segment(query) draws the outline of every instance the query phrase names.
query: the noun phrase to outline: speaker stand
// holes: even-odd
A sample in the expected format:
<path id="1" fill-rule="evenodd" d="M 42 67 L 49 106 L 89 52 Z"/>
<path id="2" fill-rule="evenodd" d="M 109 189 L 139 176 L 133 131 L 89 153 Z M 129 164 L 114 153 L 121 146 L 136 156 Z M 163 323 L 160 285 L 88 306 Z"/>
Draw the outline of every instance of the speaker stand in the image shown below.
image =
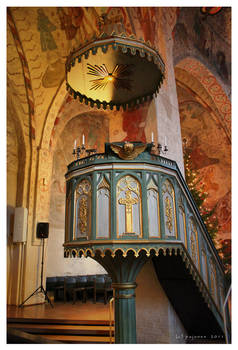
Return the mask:
<path id="1" fill-rule="evenodd" d="M 26 303 L 27 299 L 28 300 L 33 296 L 37 294 L 42 293 L 44 294 L 45 298 L 51 306 L 52 308 L 54 307 L 49 298 L 46 291 L 43 286 L 43 275 L 44 257 L 44 238 L 42 238 L 43 242 L 42 254 L 41 269 L 41 283 L 39 287 L 29 296 L 18 306 L 21 307 Z"/>

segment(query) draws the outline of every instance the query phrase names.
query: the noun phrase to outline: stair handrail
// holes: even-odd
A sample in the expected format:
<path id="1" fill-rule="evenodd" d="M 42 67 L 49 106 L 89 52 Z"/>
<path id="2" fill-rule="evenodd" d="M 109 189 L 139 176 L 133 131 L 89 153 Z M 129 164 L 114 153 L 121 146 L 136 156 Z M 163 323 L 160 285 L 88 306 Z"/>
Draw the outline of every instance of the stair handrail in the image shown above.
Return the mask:
<path id="1" fill-rule="evenodd" d="M 115 300 L 113 296 L 109 301 L 109 340 L 111 345 L 113 343 L 112 338 L 112 318 L 113 304 L 114 300 Z"/>
<path id="2" fill-rule="evenodd" d="M 225 334 L 226 344 L 229 344 L 230 342 L 229 336 L 227 328 L 227 319 L 226 310 L 226 306 L 228 302 L 229 295 L 231 294 L 231 284 L 230 286 L 225 299 L 223 305 L 223 314 L 224 326 Z"/>

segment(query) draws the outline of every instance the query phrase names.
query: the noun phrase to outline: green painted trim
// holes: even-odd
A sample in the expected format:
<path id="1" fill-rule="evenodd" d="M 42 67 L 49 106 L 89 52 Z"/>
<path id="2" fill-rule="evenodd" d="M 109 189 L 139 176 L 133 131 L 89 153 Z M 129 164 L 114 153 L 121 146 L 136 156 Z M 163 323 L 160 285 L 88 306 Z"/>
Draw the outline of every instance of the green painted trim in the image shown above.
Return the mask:
<path id="1" fill-rule="evenodd" d="M 95 172 L 93 172 L 92 177 L 92 190 L 91 203 L 92 207 L 91 216 L 91 238 L 89 239 L 96 239 L 96 219 L 95 221 L 96 215 L 97 197 L 97 181 L 96 176 L 97 178 L 97 173 Z"/>
<path id="2" fill-rule="evenodd" d="M 175 200 L 175 211 L 176 215 L 177 231 L 177 237 L 180 241 L 181 240 L 180 227 L 179 209 L 179 205 L 178 201 L 179 197 L 179 187 L 177 183 L 176 178 L 174 182 L 177 184 L 174 186 Z"/>
<path id="3" fill-rule="evenodd" d="M 117 237 L 117 226 L 116 221 L 117 215 L 116 210 L 117 212 L 116 194 L 116 176 L 115 171 L 111 171 L 111 209 L 111 237 L 112 239 L 116 239 Z"/>
<path id="4" fill-rule="evenodd" d="M 200 267 L 200 271 L 201 269 L 200 273 L 202 276 L 202 248 L 201 237 L 201 233 L 198 227 L 197 226 L 198 244 L 198 251 L 199 257 Z"/>
<path id="5" fill-rule="evenodd" d="M 159 174 L 158 178 L 159 190 L 159 197 L 160 213 L 161 231 L 161 239 L 165 239 L 166 238 L 165 233 L 165 221 L 164 208 L 163 201 L 162 186 L 164 179 L 163 181 L 164 175 L 160 173 Z"/>
<path id="6" fill-rule="evenodd" d="M 149 226 L 148 219 L 148 209 L 147 192 L 146 177 L 146 173 L 144 172 L 142 172 L 141 188 L 142 194 L 142 221 L 143 237 L 144 239 L 148 239 L 149 237 L 149 229 L 148 224 Z"/>
<path id="7" fill-rule="evenodd" d="M 71 217 L 70 230 L 71 230 L 69 235 L 72 241 L 73 241 L 73 234 L 74 222 L 74 218 L 75 204 L 74 206 L 75 202 L 75 194 L 76 186 L 77 184 L 76 179 L 73 179 L 72 189 L 71 198 Z"/>

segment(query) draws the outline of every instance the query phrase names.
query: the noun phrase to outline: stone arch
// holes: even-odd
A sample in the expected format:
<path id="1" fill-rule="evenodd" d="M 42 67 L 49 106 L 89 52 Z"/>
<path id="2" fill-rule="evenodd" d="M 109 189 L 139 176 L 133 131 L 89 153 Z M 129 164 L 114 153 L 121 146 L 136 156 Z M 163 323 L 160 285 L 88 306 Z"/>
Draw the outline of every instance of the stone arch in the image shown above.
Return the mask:
<path id="1" fill-rule="evenodd" d="M 70 96 L 66 90 L 65 85 L 65 81 L 63 81 L 58 90 L 48 112 L 44 126 L 42 135 L 41 144 L 41 148 L 47 149 L 53 153 L 57 143 L 57 141 L 60 135 L 66 126 L 67 123 L 72 119 L 85 113 L 89 113 L 102 114 L 106 116 L 109 112 L 100 110 L 96 108 L 91 108 L 80 102 L 74 99 Z"/>
<path id="2" fill-rule="evenodd" d="M 28 107 L 29 123 L 29 132 L 31 139 L 34 145 L 35 139 L 35 104 L 33 92 L 32 82 L 29 68 L 26 56 L 23 47 L 22 43 L 20 39 L 19 33 L 17 29 L 15 21 L 10 8 L 8 6 L 7 11 L 7 19 L 8 27 L 12 34 L 13 39 L 15 43 L 15 47 L 18 55 L 18 57 L 21 62 L 21 66 L 22 68 L 21 72 L 23 76 L 24 80 L 24 85 L 27 102 Z"/>
<path id="3" fill-rule="evenodd" d="M 28 207 L 28 187 L 29 173 L 30 151 L 30 144 L 26 134 L 27 131 L 24 125 L 22 118 L 20 118 L 18 111 L 20 106 L 18 100 L 14 98 L 11 94 L 8 94 L 7 99 L 7 111 L 8 119 L 10 118 L 14 125 L 16 133 L 18 148 L 18 153 L 17 155 L 18 161 L 21 165 L 21 171 L 18 171 L 17 180 L 16 206 L 21 206 Z"/>
<path id="4" fill-rule="evenodd" d="M 40 145 L 41 148 L 49 149 L 52 131 L 56 122 L 56 119 L 61 106 L 67 94 L 65 86 L 65 80 L 64 80 L 59 87 L 57 91 L 46 116 L 42 134 Z"/>
<path id="5" fill-rule="evenodd" d="M 31 151 L 29 139 L 27 132 L 29 132 L 22 117 L 23 109 L 17 95 L 13 93 L 8 93 L 7 98 L 7 188 L 10 189 L 10 196 L 7 195 L 7 259 L 7 300 L 9 304 L 17 302 L 20 292 L 20 283 L 22 276 L 21 254 L 19 250 L 20 245 L 13 244 L 13 234 L 15 207 L 24 207 L 29 209 L 29 181 L 30 161 Z M 8 81 L 8 85 L 12 82 Z M 9 169 L 9 165 L 13 169 Z"/>
<path id="6" fill-rule="evenodd" d="M 216 114 L 219 119 L 219 121 L 226 133 L 230 140 L 231 137 L 231 103 L 227 95 L 219 82 L 213 73 L 203 64 L 199 61 L 192 57 L 184 57 L 175 67 L 175 74 L 176 80 L 186 86 L 201 99 L 204 103 L 210 107 L 212 111 Z"/>

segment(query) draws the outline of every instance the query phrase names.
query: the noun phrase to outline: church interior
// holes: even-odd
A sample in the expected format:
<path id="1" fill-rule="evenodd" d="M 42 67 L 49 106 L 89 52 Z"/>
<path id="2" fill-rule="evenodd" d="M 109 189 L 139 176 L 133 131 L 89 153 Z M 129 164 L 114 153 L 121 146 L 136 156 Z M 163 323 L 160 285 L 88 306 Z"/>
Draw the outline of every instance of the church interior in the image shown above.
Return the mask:
<path id="1" fill-rule="evenodd" d="M 140 344 L 231 343 L 230 303 L 231 265 L 231 7 L 7 7 L 6 11 L 7 97 L 6 109 L 7 167 L 6 287 L 8 328 L 8 342 L 43 343 L 136 343 Z M 66 294 L 65 280 L 77 276 L 98 276 L 110 285 L 103 288 L 104 299 L 98 301 L 95 289 L 96 282 L 72 291 L 76 301 Z M 51 280 L 57 277 L 64 281 L 58 290 L 58 300 L 54 290 L 49 287 Z M 59 314 L 66 321 L 54 333 L 50 330 Z M 83 322 L 100 327 L 94 338 Z M 70 316 L 81 330 L 69 330 Z M 45 317 L 44 332 L 37 328 Z M 106 335 L 102 327 L 108 327 L 110 334 Z"/>

